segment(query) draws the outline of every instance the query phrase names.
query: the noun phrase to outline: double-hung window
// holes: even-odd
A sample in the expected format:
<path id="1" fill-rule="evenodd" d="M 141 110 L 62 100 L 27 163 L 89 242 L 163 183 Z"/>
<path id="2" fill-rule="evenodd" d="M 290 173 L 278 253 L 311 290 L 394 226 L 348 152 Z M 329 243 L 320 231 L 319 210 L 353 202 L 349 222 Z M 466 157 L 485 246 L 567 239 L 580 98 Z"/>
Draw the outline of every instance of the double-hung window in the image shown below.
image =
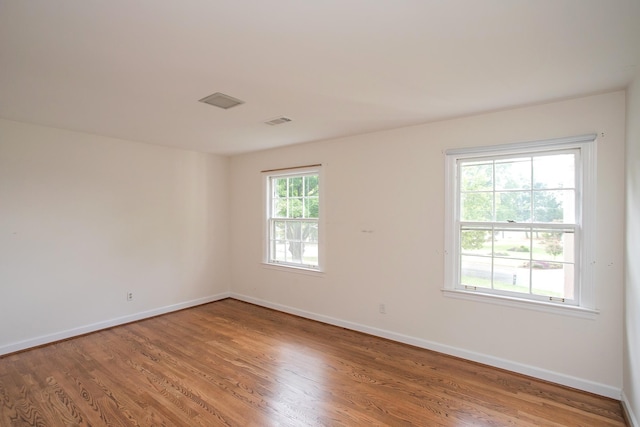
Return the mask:
<path id="1" fill-rule="evenodd" d="M 595 135 L 581 137 L 446 151 L 447 175 L 446 276 L 445 290 L 508 299 L 587 308 L 593 309 L 593 287 L 590 273 L 595 169 Z"/>
<path id="2" fill-rule="evenodd" d="M 320 167 L 312 167 L 277 171 L 266 175 L 267 199 L 266 242 L 266 263 L 271 264 L 321 271 L 320 228 L 320 210 L 321 206 L 320 191 Z"/>

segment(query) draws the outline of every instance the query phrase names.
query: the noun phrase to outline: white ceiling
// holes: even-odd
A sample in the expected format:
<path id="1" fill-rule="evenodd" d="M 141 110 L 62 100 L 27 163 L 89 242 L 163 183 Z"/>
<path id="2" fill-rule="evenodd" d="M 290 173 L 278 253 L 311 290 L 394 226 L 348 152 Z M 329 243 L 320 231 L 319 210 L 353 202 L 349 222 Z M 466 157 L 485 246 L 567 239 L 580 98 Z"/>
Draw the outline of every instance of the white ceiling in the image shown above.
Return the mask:
<path id="1" fill-rule="evenodd" d="M 410 125 L 464 115 L 624 88 L 640 69 L 640 0 L 171 0 L 0 0 L 0 117 L 138 141 L 223 154 L 231 154 Z M 219 91 L 247 102 L 226 111 L 197 101 Z M 294 121 L 271 127 L 263 122 L 283 114 Z"/>

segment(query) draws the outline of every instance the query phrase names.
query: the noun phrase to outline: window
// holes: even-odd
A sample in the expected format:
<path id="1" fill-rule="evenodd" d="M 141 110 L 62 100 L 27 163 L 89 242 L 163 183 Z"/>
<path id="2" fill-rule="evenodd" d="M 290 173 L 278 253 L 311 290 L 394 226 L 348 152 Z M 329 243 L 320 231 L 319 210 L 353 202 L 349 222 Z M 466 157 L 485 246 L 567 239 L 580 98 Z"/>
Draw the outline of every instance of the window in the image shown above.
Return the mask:
<path id="1" fill-rule="evenodd" d="M 498 298 L 593 309 L 593 291 L 590 270 L 595 167 L 595 135 L 581 137 L 471 149 L 450 150 L 446 152 L 447 172 L 446 279 L 445 290 L 486 297 L 493 296 Z"/>
<path id="2" fill-rule="evenodd" d="M 320 170 L 318 166 L 311 168 L 298 168 L 287 170 L 280 170 L 266 176 L 267 192 L 267 219 L 266 224 L 267 234 L 266 263 L 271 264 L 315 270 L 320 270 L 321 262 L 320 239 Z"/>

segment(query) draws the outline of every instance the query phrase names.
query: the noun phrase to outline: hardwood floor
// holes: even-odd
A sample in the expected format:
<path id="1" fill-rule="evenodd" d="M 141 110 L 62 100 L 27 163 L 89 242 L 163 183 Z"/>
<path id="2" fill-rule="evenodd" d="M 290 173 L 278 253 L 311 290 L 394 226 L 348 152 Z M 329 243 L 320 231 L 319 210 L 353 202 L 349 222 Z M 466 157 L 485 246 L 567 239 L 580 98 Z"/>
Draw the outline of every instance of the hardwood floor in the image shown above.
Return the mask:
<path id="1" fill-rule="evenodd" d="M 440 354 L 281 313 L 231 299 L 217 302 L 99 332 L 0 358 L 0 426 L 156 426 L 307 426 L 325 425 L 384 426 L 418 425 L 423 426 L 625 426 L 619 402 Z"/>

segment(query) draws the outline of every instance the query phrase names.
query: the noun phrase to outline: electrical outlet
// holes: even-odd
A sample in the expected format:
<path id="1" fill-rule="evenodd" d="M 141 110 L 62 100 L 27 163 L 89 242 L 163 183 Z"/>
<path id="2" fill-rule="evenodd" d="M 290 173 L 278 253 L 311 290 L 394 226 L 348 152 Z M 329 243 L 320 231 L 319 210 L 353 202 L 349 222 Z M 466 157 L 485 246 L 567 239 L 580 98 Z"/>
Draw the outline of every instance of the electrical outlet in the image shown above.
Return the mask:
<path id="1" fill-rule="evenodd" d="M 127 295 L 127 301 L 132 301 L 133 299 L 133 294 L 132 292 L 128 292 Z"/>
<path id="2" fill-rule="evenodd" d="M 379 313 L 382 314 L 386 314 L 386 309 L 385 304 L 380 304 L 379 307 Z"/>

